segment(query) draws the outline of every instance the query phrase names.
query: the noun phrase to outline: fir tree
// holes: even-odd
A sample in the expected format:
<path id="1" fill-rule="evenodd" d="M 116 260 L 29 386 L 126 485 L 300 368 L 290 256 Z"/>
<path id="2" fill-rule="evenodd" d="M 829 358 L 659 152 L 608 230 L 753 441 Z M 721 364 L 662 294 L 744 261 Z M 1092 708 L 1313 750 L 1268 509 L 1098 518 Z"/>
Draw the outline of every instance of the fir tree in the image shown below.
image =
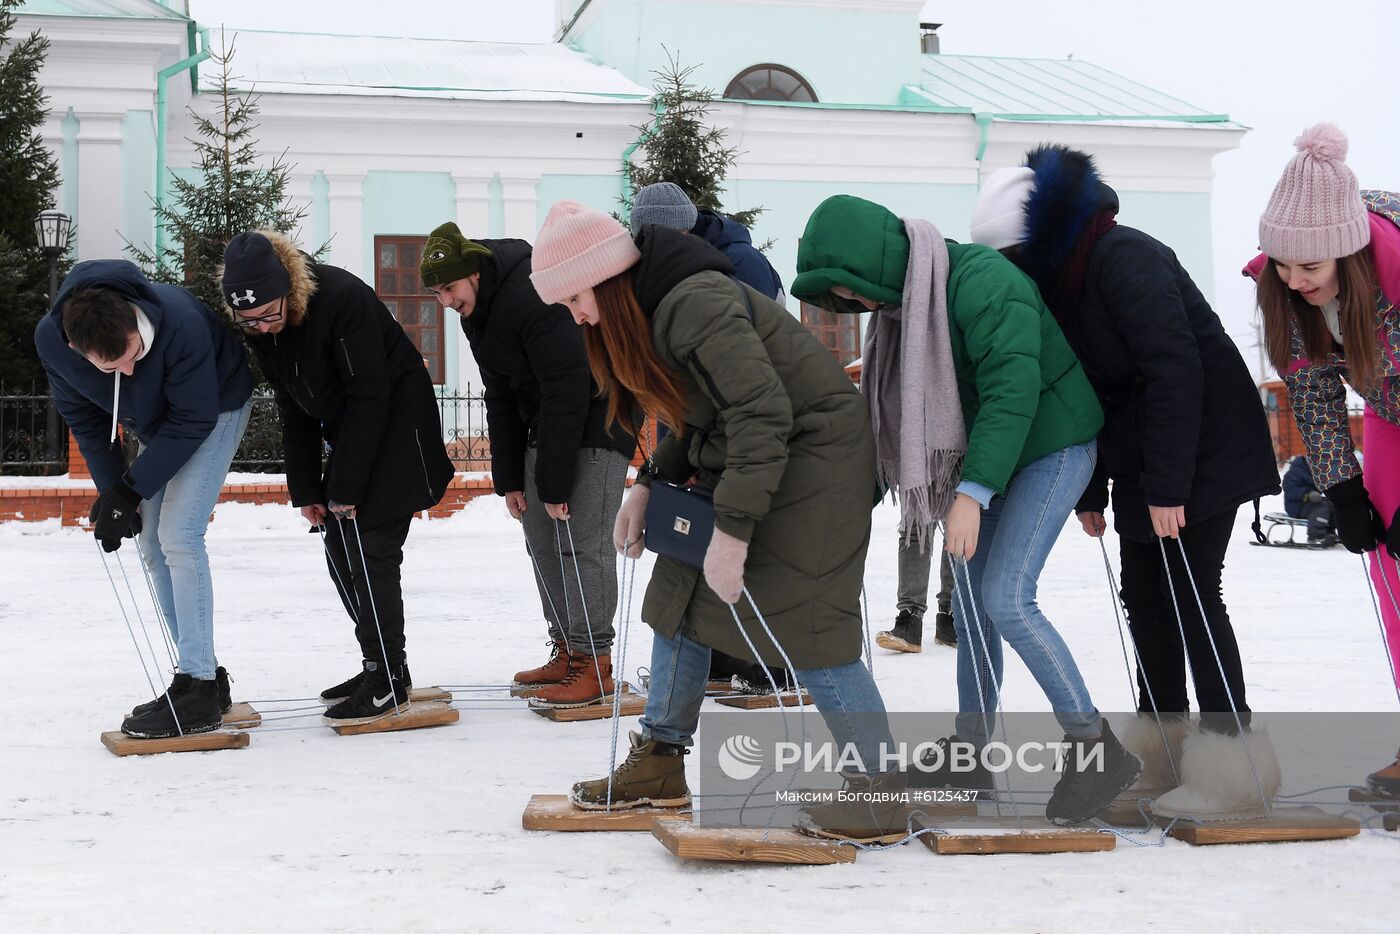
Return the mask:
<path id="1" fill-rule="evenodd" d="M 655 115 L 646 125 L 635 127 L 640 133 L 642 162 L 628 162 L 626 169 L 630 194 L 622 200 L 625 212 L 631 212 L 631 195 L 641 188 L 660 181 L 669 181 L 679 186 L 700 210 L 723 212 L 721 200 L 724 179 L 740 154 L 736 147 L 725 146 L 725 130 L 706 125 L 706 119 L 717 96 L 712 89 L 697 87 L 690 80 L 697 66 L 682 68 L 678 58 L 668 54 L 669 65 L 652 73 L 655 77 L 654 93 L 651 101 Z M 730 217 L 749 228 L 763 211 L 762 206 L 726 213 Z"/>
<path id="2" fill-rule="evenodd" d="M 36 31 L 19 41 L 11 37 L 20 0 L 0 0 L 0 382 L 23 385 L 44 379 L 33 340 L 34 328 L 48 308 L 48 261 L 38 247 L 34 224 L 39 213 L 52 207 L 59 180 L 57 164 L 42 142 L 41 127 L 48 112 L 47 98 L 37 79 L 50 43 Z"/>
<path id="3" fill-rule="evenodd" d="M 183 286 L 216 312 L 224 308 L 218 274 L 227 244 L 235 235 L 249 229 L 270 229 L 290 234 L 305 215 L 305 209 L 294 210 L 287 200 L 286 189 L 290 167 L 284 160 L 285 152 L 265 165 L 257 150 L 256 132 L 257 97 L 232 90 L 234 42 L 220 35 L 220 48 L 209 55 L 219 74 L 213 115 L 207 118 L 189 108 L 199 138 L 192 140 L 199 161 L 195 178 L 172 177 L 173 203 L 156 206 L 156 223 L 164 227 L 167 243 L 159 254 L 128 244 L 128 250 L 154 281 Z"/>

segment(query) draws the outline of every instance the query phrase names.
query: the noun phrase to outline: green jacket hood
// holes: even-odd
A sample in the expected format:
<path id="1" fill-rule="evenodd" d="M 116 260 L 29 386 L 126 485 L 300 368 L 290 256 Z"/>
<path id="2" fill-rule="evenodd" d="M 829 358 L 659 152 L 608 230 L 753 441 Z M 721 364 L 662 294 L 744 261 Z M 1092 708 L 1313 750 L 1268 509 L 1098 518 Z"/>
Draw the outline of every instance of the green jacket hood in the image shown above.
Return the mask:
<path id="1" fill-rule="evenodd" d="M 837 195 L 824 200 L 811 215 L 799 245 L 797 261 L 798 274 L 792 285 L 791 293 L 801 300 L 814 303 L 833 286 L 840 285 L 861 296 L 883 303 L 901 302 L 909 254 L 909 242 L 902 221 L 885 207 L 857 196 Z"/>

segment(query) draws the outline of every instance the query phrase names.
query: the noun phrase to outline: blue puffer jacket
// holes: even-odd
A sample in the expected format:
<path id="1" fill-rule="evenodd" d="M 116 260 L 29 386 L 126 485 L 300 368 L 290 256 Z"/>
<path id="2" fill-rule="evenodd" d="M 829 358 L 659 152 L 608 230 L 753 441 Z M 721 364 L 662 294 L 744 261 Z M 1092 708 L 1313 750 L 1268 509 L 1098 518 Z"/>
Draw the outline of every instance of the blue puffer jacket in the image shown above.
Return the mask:
<path id="1" fill-rule="evenodd" d="M 104 492 L 126 473 L 126 481 L 144 500 L 155 494 L 178 472 L 212 431 L 219 413 L 240 409 L 251 396 L 253 384 L 243 348 L 218 317 L 184 288 L 150 283 L 133 263 L 123 260 L 95 260 L 78 263 L 64 280 L 51 311 L 38 324 L 34 337 L 56 407 L 71 429 L 99 490 Z M 114 290 L 138 306 L 154 328 L 153 342 L 130 376 L 121 378 L 117 407 L 119 420 L 146 448 L 127 470 L 120 447 L 110 442 L 115 376 L 101 372 L 70 346 L 62 327 L 62 305 L 76 289 L 97 286 Z"/>
<path id="2" fill-rule="evenodd" d="M 779 275 L 759 250 L 753 246 L 750 231 L 737 221 L 710 211 L 700 211 L 697 222 L 691 231 L 723 253 L 734 266 L 734 275 L 741 282 L 757 290 L 774 300 L 783 289 L 783 284 Z"/>

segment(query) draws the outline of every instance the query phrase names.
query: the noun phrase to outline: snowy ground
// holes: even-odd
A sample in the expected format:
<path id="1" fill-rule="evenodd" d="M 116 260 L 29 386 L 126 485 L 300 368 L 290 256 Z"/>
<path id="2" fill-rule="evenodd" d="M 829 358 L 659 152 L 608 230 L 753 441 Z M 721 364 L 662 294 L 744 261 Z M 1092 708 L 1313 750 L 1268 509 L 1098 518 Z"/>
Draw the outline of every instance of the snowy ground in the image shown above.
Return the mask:
<path id="1" fill-rule="evenodd" d="M 460 724 L 433 730 L 340 739 L 325 728 L 257 732 L 245 751 L 115 759 L 97 741 L 130 706 L 149 697 L 90 536 L 52 524 L 0 524 L 0 620 L 10 648 L 3 681 L 12 689 L 9 713 L 0 723 L 0 923 L 6 931 L 518 930 L 846 930 L 880 924 L 887 930 L 1190 930 L 1396 930 L 1398 835 L 1369 832 L 1347 842 L 1196 848 L 1174 841 L 1148 849 L 1121 842 L 1113 853 L 1049 856 L 936 857 L 921 845 L 861 855 L 857 864 L 809 869 L 682 863 L 646 834 L 537 834 L 520 829 L 520 813 L 532 792 L 565 792 L 572 781 L 604 774 L 609 724 L 552 724 L 510 703 L 465 705 Z M 1338 549 L 1322 553 L 1248 547 L 1243 517 L 1225 582 L 1256 710 L 1394 711 L 1396 705 L 1357 558 Z M 235 699 L 304 698 L 351 673 L 356 663 L 349 628 L 326 578 L 318 547 L 290 508 L 221 504 L 208 538 L 215 565 L 220 659 L 235 675 Z M 405 567 L 411 665 L 418 685 L 499 683 L 542 658 L 542 638 L 529 565 L 516 526 L 496 499 L 485 499 L 453 518 L 414 526 Z M 1101 709 L 1125 709 L 1131 704 L 1097 545 L 1072 526 L 1061 539 L 1041 585 L 1042 605 L 1066 635 Z M 877 649 L 876 677 L 892 710 L 953 710 L 954 651 L 931 646 L 923 655 L 896 657 Z M 867 578 L 876 623 L 887 624 L 895 587 L 894 510 L 880 507 Z M 1042 710 L 1047 705 L 1019 662 L 1008 656 L 1007 709 Z M 649 655 L 650 632 L 636 622 L 629 641 L 629 676 Z"/>

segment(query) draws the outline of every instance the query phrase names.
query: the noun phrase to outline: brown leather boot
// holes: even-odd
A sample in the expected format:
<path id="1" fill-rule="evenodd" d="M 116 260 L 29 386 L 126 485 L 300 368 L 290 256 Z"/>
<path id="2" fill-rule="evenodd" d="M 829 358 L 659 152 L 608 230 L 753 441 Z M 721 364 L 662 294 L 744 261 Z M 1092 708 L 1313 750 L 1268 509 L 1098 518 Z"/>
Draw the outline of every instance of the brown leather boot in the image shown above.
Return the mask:
<path id="1" fill-rule="evenodd" d="M 1379 795 L 1400 799 L 1400 752 L 1398 752 L 1394 763 L 1368 776 L 1368 786 L 1370 790 Z"/>
<path id="2" fill-rule="evenodd" d="M 530 703 L 536 706 L 563 707 L 579 707 L 611 700 L 615 687 L 612 677 L 610 654 L 591 656 L 586 653 L 570 654 L 568 672 L 562 680 L 555 684 L 543 686 L 531 696 Z"/>
<path id="3" fill-rule="evenodd" d="M 514 686 L 518 688 L 530 688 L 558 683 L 567 676 L 569 667 L 569 655 L 566 642 L 552 640 L 550 660 L 545 664 L 535 668 L 517 672 L 514 676 Z"/>
<path id="4" fill-rule="evenodd" d="M 643 739 L 639 733 L 631 732 L 629 756 L 612 772 L 610 785 L 608 777 L 576 783 L 569 796 L 574 807 L 587 810 L 624 809 L 644 806 L 674 808 L 684 807 L 692 803 L 685 776 L 684 761 L 685 747 Z"/>

